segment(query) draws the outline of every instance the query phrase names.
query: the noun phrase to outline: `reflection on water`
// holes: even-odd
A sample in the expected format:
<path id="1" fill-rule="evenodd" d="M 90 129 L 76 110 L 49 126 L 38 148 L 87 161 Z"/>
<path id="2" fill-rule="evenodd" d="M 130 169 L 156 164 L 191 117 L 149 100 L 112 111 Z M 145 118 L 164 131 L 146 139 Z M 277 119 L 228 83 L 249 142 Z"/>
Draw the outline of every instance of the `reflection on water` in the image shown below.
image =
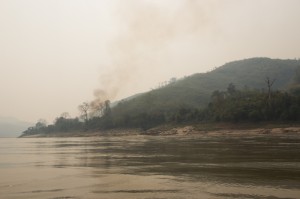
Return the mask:
<path id="1" fill-rule="evenodd" d="M 130 198 L 205 198 L 218 199 L 229 198 L 275 199 L 300 198 L 300 137 L 294 136 L 273 136 L 269 135 L 257 136 L 230 137 L 225 135 L 212 137 L 155 137 L 151 136 L 86 138 L 40 138 L 16 139 L 8 138 L 0 139 L 0 198 Z"/>

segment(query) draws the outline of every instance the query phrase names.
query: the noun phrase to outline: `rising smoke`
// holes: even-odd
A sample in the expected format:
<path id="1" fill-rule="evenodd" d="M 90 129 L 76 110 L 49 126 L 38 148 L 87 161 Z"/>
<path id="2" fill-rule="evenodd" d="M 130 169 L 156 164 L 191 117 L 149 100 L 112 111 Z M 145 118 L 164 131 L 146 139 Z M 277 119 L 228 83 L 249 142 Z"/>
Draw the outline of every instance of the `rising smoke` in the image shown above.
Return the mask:
<path id="1" fill-rule="evenodd" d="M 165 63 L 163 50 L 171 43 L 177 40 L 187 37 L 201 37 L 202 34 L 209 30 L 214 20 L 212 13 L 216 11 L 216 1 L 191 0 L 163 1 L 135 0 L 124 1 L 120 0 L 116 12 L 119 17 L 119 32 L 118 36 L 108 47 L 112 62 L 107 67 L 112 69 L 111 73 L 104 74 L 100 76 L 100 87 L 94 91 L 95 98 L 91 103 L 91 107 L 97 107 L 106 100 L 115 100 L 124 89 L 133 81 L 136 77 L 140 75 L 140 69 L 143 68 L 143 71 L 151 71 L 153 76 Z M 173 6 L 167 6 L 166 2 Z M 217 5 L 220 6 L 220 1 Z"/>

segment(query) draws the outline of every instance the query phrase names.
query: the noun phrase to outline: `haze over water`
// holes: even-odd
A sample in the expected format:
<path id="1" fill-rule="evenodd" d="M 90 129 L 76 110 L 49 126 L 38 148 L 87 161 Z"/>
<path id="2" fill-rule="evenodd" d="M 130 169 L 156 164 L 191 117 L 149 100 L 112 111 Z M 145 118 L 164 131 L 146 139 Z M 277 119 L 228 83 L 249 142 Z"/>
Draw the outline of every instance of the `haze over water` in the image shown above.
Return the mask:
<path id="1" fill-rule="evenodd" d="M 173 136 L 168 137 L 140 136 L 81 138 L 28 138 L 24 139 L 6 138 L 0 139 L 0 198 L 6 199 L 27 198 L 47 198 L 51 199 L 66 198 L 105 198 L 109 199 L 118 198 L 196 198 L 223 199 L 245 198 L 254 199 L 295 199 L 300 197 L 300 138 L 292 135 L 231 136 L 221 135 L 208 137 L 204 135 L 187 137 Z"/>

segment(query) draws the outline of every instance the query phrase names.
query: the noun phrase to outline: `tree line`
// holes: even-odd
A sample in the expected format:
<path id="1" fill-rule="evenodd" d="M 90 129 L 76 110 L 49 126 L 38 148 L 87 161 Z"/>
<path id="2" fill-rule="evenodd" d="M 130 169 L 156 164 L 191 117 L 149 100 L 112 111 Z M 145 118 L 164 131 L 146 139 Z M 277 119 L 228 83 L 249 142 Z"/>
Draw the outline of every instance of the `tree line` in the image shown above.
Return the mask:
<path id="1" fill-rule="evenodd" d="M 300 121 L 300 95 L 297 89 L 289 92 L 283 91 L 272 91 L 272 85 L 275 80 L 271 80 L 266 77 L 267 91 L 261 90 L 244 88 L 243 90 L 237 90 L 234 84 L 229 84 L 227 90 L 221 91 L 217 90 L 211 93 L 210 103 L 204 108 L 198 108 L 183 104 L 178 104 L 171 110 L 165 110 L 162 104 L 159 109 L 151 109 L 151 100 L 149 100 L 149 107 L 145 108 L 137 108 L 128 113 L 127 108 L 130 104 L 126 101 L 122 101 L 112 108 L 109 99 L 96 105 L 85 102 L 78 106 L 81 116 L 76 118 L 70 118 L 66 113 L 57 118 L 53 124 L 48 125 L 43 121 L 38 121 L 35 126 L 29 128 L 22 133 L 25 135 L 59 132 L 60 133 L 74 131 L 82 131 L 118 128 L 135 128 L 148 129 L 159 125 L 166 124 L 194 123 L 201 122 L 258 122 L 267 121 L 271 122 L 284 121 Z"/>

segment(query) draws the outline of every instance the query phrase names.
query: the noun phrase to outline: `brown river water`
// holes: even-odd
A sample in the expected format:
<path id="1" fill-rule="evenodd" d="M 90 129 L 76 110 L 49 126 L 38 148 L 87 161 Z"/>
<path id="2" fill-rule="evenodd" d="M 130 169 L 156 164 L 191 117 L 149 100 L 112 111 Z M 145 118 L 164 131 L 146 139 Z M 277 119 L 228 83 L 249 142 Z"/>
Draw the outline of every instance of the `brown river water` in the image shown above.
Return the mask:
<path id="1" fill-rule="evenodd" d="M 133 199 L 137 198 L 146 199 L 177 199 L 181 198 L 196 199 L 293 199 L 300 198 L 300 137 L 295 135 L 283 135 L 235 136 L 222 135 L 218 136 L 181 136 L 134 136 L 110 137 L 62 138 L 0 138 L 0 198 L 7 199 L 31 198 L 64 199 L 98 198 L 102 199 Z"/>

